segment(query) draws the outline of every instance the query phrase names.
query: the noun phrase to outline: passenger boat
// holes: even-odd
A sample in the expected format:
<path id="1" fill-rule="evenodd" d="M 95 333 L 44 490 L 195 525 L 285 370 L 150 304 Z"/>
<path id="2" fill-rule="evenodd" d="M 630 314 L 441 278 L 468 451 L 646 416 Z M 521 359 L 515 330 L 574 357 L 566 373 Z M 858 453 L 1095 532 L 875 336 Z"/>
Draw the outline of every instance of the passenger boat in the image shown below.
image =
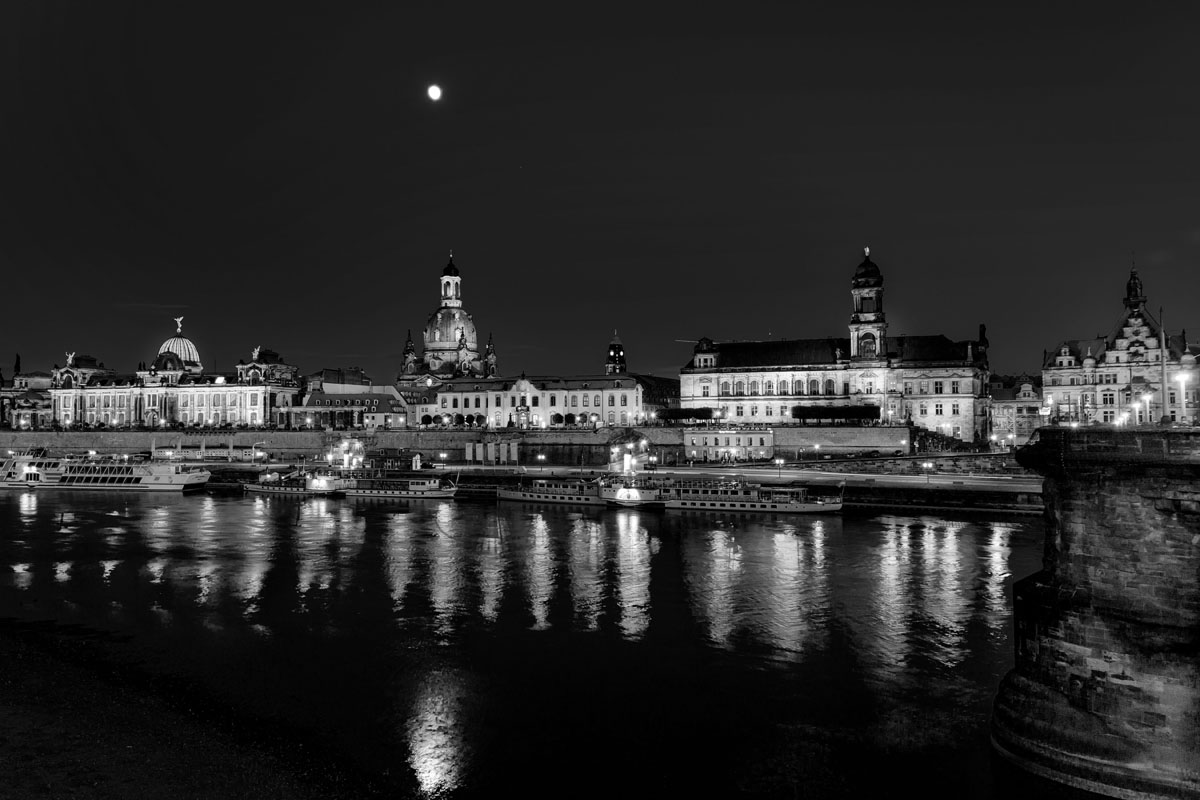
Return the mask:
<path id="1" fill-rule="evenodd" d="M 665 503 L 664 489 L 671 481 L 661 481 L 633 475 L 609 475 L 601 478 L 599 482 L 599 495 L 606 504 L 627 507 L 663 507 Z"/>
<path id="2" fill-rule="evenodd" d="M 346 480 L 332 471 L 320 470 L 298 470 L 282 475 L 277 472 L 264 473 L 257 482 L 247 483 L 244 491 L 259 494 L 280 495 L 300 497 L 340 497 L 345 494 Z"/>
<path id="3" fill-rule="evenodd" d="M 600 496 L 600 482 L 580 479 L 539 479 L 525 481 L 514 487 L 502 487 L 497 489 L 497 496 L 499 500 L 599 506 L 607 505 L 607 500 Z"/>
<path id="4" fill-rule="evenodd" d="M 747 511 L 780 513 L 822 513 L 837 512 L 842 509 L 844 485 L 840 486 L 837 495 L 820 495 L 811 493 L 807 487 L 784 485 L 764 485 L 739 480 L 708 480 L 682 481 L 665 488 L 665 507 L 669 510 Z"/>
<path id="5" fill-rule="evenodd" d="M 375 475 L 348 479 L 345 491 L 346 497 L 368 498 L 441 499 L 449 499 L 454 497 L 458 488 L 456 483 L 438 476 L 419 476 L 389 475 L 382 473 Z"/>
<path id="6" fill-rule="evenodd" d="M 210 472 L 205 469 L 164 462 L 149 462 L 142 459 L 51 456 L 44 450 L 31 450 L 9 456 L 0 467 L 0 487 L 6 488 L 46 490 L 131 491 L 177 492 L 202 489 L 209 480 Z"/>

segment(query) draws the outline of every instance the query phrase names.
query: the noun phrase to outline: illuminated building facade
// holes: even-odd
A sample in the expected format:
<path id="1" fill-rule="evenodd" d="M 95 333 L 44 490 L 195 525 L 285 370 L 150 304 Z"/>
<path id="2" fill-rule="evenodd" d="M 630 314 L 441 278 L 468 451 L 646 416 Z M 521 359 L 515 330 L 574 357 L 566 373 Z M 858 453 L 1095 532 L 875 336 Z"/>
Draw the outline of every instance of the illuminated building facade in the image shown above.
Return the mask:
<path id="1" fill-rule="evenodd" d="M 176 335 L 164 342 L 149 366 L 142 364 L 134 374 L 119 374 L 91 357 L 67 353 L 66 366 L 52 370 L 50 389 L 53 423 L 63 427 L 150 428 L 177 427 L 242 427 L 285 426 L 288 408 L 296 403 L 302 391 L 297 368 L 285 363 L 276 352 L 255 347 L 249 362 L 239 361 L 233 374 L 205 374 L 197 347 L 182 334 L 182 317 L 176 319 Z"/>
<path id="2" fill-rule="evenodd" d="M 1004 379 L 993 376 L 989 389 L 990 397 L 991 426 L 990 441 L 994 446 L 1009 447 L 1025 445 L 1034 431 L 1043 424 L 1040 377 L 1021 376 L 1014 379 Z"/>
<path id="3" fill-rule="evenodd" d="M 430 384 L 458 378 L 485 378 L 497 375 L 497 359 L 494 345 L 490 337 L 484 349 L 480 351 L 474 317 L 463 308 L 461 274 L 452 257 L 442 271 L 439 281 L 439 307 L 429 316 L 423 332 L 423 352 L 419 358 L 410 332 L 403 351 L 403 362 L 396 384 L 403 394 L 418 391 Z"/>
<path id="4" fill-rule="evenodd" d="M 1063 341 L 1045 354 L 1042 367 L 1043 401 L 1042 413 L 1049 422 L 1063 424 L 1143 424 L 1159 422 L 1164 416 L 1174 421 L 1195 421 L 1197 405 L 1196 359 L 1183 332 L 1177 335 L 1166 334 L 1159 320 L 1149 311 L 1142 283 L 1134 267 L 1127 281 L 1122 319 L 1108 335 L 1088 339 Z M 1162 405 L 1164 381 L 1166 385 L 1166 409 Z"/>
<path id="5" fill-rule="evenodd" d="M 913 424 L 964 442 L 981 441 L 988 431 L 988 344 L 982 324 L 976 340 L 953 341 L 942 335 L 887 336 L 883 276 L 867 250 L 851 281 L 852 310 L 848 337 L 837 338 L 718 342 L 703 337 L 696 345 L 692 360 L 680 370 L 680 404 L 683 409 L 706 409 L 724 422 L 776 426 L 807 420 L 834 422 L 852 420 L 874 424 Z"/>
<path id="6" fill-rule="evenodd" d="M 660 410 L 678 406 L 678 383 L 672 380 L 627 372 L 623 345 L 615 333 L 609 345 L 603 374 L 571 377 L 467 378 L 436 382 L 429 380 L 424 391 L 417 393 L 410 405 L 410 425 L 440 425 L 497 428 L 600 427 L 641 425 L 653 421 Z"/>

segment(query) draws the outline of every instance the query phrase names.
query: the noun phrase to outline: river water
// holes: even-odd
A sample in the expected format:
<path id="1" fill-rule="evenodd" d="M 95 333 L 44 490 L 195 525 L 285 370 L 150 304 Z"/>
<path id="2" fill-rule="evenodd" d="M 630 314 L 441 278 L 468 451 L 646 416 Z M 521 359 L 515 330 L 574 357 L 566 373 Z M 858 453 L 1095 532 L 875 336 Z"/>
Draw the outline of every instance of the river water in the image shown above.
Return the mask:
<path id="1" fill-rule="evenodd" d="M 462 797 L 513 791 L 522 796 L 841 797 L 921 795 L 940 797 L 1082 796 L 1030 778 L 993 757 L 986 728 L 994 691 L 1011 664 L 1011 583 L 1040 567 L 1043 527 L 1039 517 L 866 514 L 756 516 L 453 501 L 367 502 L 347 500 L 10 492 L 0 495 L 0 617 L 104 638 L 107 656 L 165 686 L 183 687 L 250 726 L 269 726 L 363 779 L 381 797 Z"/>

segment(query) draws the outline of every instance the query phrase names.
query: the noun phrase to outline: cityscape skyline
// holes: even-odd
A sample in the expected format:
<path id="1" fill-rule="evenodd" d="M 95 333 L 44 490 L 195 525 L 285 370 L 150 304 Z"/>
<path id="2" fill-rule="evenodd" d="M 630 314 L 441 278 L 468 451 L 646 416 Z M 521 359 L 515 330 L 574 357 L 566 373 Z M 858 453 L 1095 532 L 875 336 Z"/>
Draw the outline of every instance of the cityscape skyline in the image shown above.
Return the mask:
<path id="1" fill-rule="evenodd" d="M 887 280 L 890 333 L 968 338 L 986 324 L 996 374 L 1040 373 L 1042 353 L 1062 340 L 1106 334 L 1118 320 L 1129 267 L 1136 263 L 1152 309 L 1172 332 L 1200 330 L 1192 265 L 1200 254 L 1200 229 L 1191 217 L 1190 132 L 1197 122 L 1184 67 L 1187 15 L 1132 10 L 1118 19 L 1052 7 L 1033 21 L 977 12 L 773 8 L 773 16 L 676 19 L 653 11 L 583 29 L 517 13 L 461 19 L 404 9 L 323 10 L 278 17 L 263 9 L 201 15 L 118 4 L 28 4 L 2 9 L 6 71 L 0 82 L 0 143 L 10 155 L 0 196 L 0 263 L 11 276 L 0 342 L 0 372 L 48 370 L 69 351 L 92 355 L 121 372 L 151 359 L 181 314 L 210 371 L 227 371 L 261 345 L 305 371 L 359 365 L 379 384 L 395 379 L 408 331 L 416 337 L 436 303 L 437 277 L 452 249 L 481 339 L 494 336 L 500 374 L 579 374 L 599 365 L 614 328 L 626 345 L 631 371 L 672 376 L 690 360 L 693 340 L 841 337 L 851 316 L 849 281 L 866 246 Z M 430 82 L 444 89 L 438 102 L 425 95 Z"/>

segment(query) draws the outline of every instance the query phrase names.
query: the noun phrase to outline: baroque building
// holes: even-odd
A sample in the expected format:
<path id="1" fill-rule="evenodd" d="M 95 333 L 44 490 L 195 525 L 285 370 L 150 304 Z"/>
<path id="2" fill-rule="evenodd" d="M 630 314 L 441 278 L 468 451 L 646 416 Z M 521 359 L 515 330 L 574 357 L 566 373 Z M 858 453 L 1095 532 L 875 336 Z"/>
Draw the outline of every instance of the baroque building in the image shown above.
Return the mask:
<path id="1" fill-rule="evenodd" d="M 1188 344 L 1185 330 L 1177 335 L 1168 334 L 1148 308 L 1143 285 L 1135 267 L 1131 269 L 1126 288 L 1121 319 L 1109 333 L 1089 339 L 1064 340 L 1044 355 L 1042 367 L 1043 415 L 1050 423 L 1101 424 L 1155 424 L 1165 418 L 1172 421 L 1195 421 L 1197 405 L 1196 357 Z"/>
<path id="2" fill-rule="evenodd" d="M 97 426 L 122 428 L 243 427 L 284 426 L 287 422 L 287 409 L 297 402 L 302 389 L 295 366 L 286 364 L 276 352 L 259 347 L 254 348 L 249 362 L 239 360 L 234 373 L 212 374 L 204 372 L 198 349 L 182 332 L 182 317 L 178 317 L 175 335 L 164 341 L 148 366 L 143 362 L 133 374 L 119 374 L 91 356 L 67 353 L 66 366 L 53 369 L 49 388 L 54 424 L 64 427 Z"/>
<path id="3" fill-rule="evenodd" d="M 805 420 L 883 424 L 912 424 L 964 442 L 981 442 L 988 431 L 988 341 L 982 324 L 977 339 L 953 341 L 943 335 L 888 335 L 882 273 L 865 248 L 863 260 L 854 271 L 850 286 L 851 312 L 847 337 L 720 342 L 705 337 L 698 341 L 691 360 L 680 371 L 680 402 L 682 409 L 695 409 L 732 423 L 778 426 Z"/>
<path id="4" fill-rule="evenodd" d="M 494 344 L 490 336 L 484 350 L 480 351 L 476 326 L 472 315 L 464 309 L 462 299 L 462 277 L 451 252 L 450 260 L 443 269 L 439 282 L 439 307 L 430 315 L 423 331 L 423 350 L 419 359 L 410 330 L 403 351 L 403 363 L 395 385 L 403 392 L 420 391 L 420 387 L 456 378 L 485 378 L 497 375 L 497 359 Z"/>
<path id="5" fill-rule="evenodd" d="M 678 406 L 678 383 L 674 380 L 628 372 L 623 345 L 614 330 L 602 373 L 572 377 L 541 376 L 458 378 L 435 383 L 431 378 L 410 404 L 410 425 L 531 429 L 558 427 L 609 427 L 642 425 L 654 421 L 661 410 Z"/>

